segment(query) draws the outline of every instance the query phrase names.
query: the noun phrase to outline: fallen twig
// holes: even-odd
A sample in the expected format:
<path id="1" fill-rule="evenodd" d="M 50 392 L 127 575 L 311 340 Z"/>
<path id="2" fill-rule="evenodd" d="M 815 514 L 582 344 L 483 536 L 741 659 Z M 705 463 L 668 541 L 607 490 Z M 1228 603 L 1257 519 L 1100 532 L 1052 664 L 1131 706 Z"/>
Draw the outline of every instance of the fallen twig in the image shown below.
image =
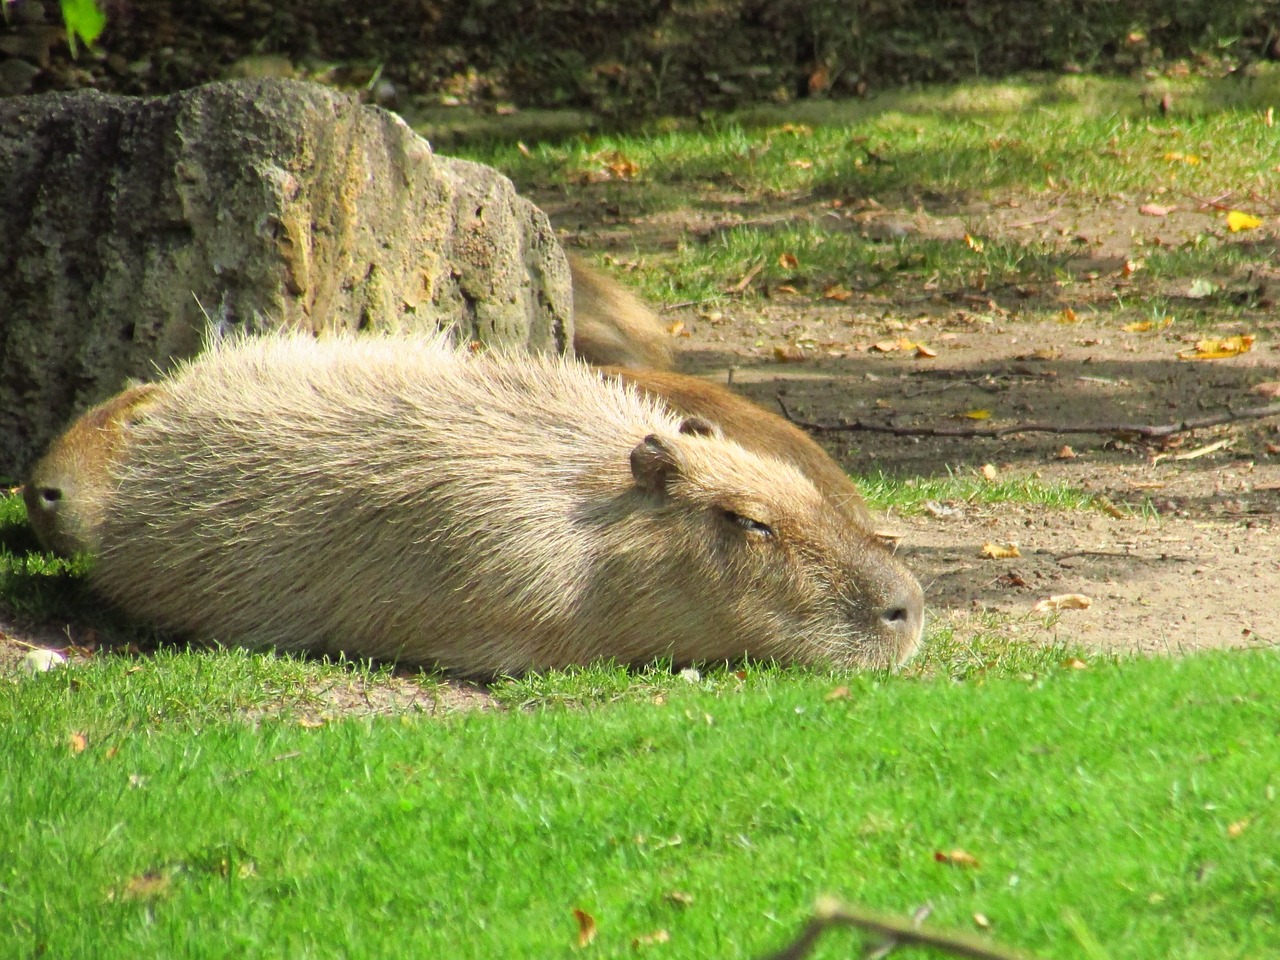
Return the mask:
<path id="1" fill-rule="evenodd" d="M 882 957 L 891 949 L 901 946 L 920 946 L 978 960 L 1029 960 L 1028 955 L 990 943 L 968 934 L 925 930 L 912 921 L 906 921 L 842 905 L 833 899 L 823 897 L 816 905 L 814 915 L 793 941 L 779 951 L 765 956 L 760 960 L 798 960 L 808 955 L 818 937 L 829 927 L 851 926 L 878 936 L 879 940 L 868 947 L 863 957 Z"/>
<path id="2" fill-rule="evenodd" d="M 1280 404 L 1225 411 L 1204 417 L 1157 425 L 1139 424 L 1100 424 L 1068 425 L 1039 422 L 1026 422 L 994 427 L 962 426 L 902 426 L 858 420 L 835 423 L 821 423 L 802 420 L 793 416 L 780 396 L 775 398 L 784 417 L 795 425 L 814 432 L 875 432 L 903 436 L 924 436 L 974 438 L 999 438 L 1018 433 L 1085 434 L 1104 434 L 1122 437 L 1161 438 L 1198 429 L 1247 420 L 1280 416 Z"/>

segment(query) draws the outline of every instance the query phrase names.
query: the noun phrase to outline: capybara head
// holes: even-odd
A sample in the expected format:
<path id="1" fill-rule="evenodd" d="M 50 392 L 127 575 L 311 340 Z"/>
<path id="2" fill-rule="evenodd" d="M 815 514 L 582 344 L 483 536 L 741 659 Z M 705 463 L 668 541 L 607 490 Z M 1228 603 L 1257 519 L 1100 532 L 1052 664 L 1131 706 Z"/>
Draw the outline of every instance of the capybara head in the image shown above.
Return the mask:
<path id="1" fill-rule="evenodd" d="M 91 584 L 128 616 L 196 638 L 428 663 L 465 674 L 494 674 L 583 663 L 602 657 L 632 664 L 667 657 L 678 663 L 742 657 L 889 668 L 911 655 L 920 640 L 923 601 L 917 581 L 862 527 L 853 523 L 794 466 L 745 449 L 704 420 L 682 417 L 577 363 L 530 357 L 474 356 L 439 340 L 272 337 L 223 345 L 180 369 L 156 388 L 109 465 L 101 511 L 79 539 L 92 547 Z"/>
<path id="2" fill-rule="evenodd" d="M 125 448 L 129 429 L 142 414 L 155 388 L 151 385 L 138 385 L 129 388 L 87 411 L 56 439 L 32 470 L 23 490 L 29 521 L 40 543 L 48 551 L 64 556 L 93 551 L 96 528 L 101 520 L 103 505 L 111 490 L 109 471 Z"/>
<path id="3" fill-rule="evenodd" d="M 675 441 L 651 434 L 632 450 L 629 461 L 638 491 L 661 507 L 651 514 L 640 508 L 633 513 L 635 543 L 663 543 L 642 561 L 647 570 L 670 569 L 660 578 L 668 594 L 655 618 L 673 617 L 680 631 L 702 638 L 683 652 L 682 659 L 721 660 L 749 653 L 754 657 L 892 668 L 910 657 L 919 645 L 924 601 L 918 582 L 877 539 L 847 520 L 793 465 L 754 454 L 722 439 L 718 430 L 700 418 L 686 418 Z"/>

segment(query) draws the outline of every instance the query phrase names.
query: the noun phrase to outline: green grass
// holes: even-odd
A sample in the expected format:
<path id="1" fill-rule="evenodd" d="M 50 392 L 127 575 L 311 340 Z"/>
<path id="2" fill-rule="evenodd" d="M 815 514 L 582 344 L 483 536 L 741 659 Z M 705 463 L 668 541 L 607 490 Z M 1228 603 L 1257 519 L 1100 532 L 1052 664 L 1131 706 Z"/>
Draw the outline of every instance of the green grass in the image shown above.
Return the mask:
<path id="1" fill-rule="evenodd" d="M 779 672 L 664 684 L 660 695 L 574 710 L 549 708 L 428 720 L 404 718 L 341 722 L 310 730 L 286 718 L 247 724 L 236 718 L 236 685 L 205 685 L 205 656 L 100 661 L 0 687 L 0 790 L 8 826 L 0 834 L 0 952 L 7 956 L 499 957 L 575 955 L 574 907 L 590 912 L 600 928 L 591 956 L 632 956 L 634 937 L 666 929 L 665 956 L 755 956 L 790 939 L 820 892 L 903 916 L 927 901 L 937 924 L 967 929 L 982 912 L 1000 941 L 1055 958 L 1090 957 L 1081 940 L 1096 940 L 1109 958 L 1236 958 L 1268 955 L 1277 936 L 1276 747 L 1280 716 L 1270 692 L 1279 663 L 1273 650 L 1142 661 L 978 683 Z M 850 935 L 832 933 L 814 956 L 849 957 Z M 957 867 L 935 859 L 958 848 L 977 858 L 977 867 Z"/>
<path id="2" fill-rule="evenodd" d="M 670 214 L 709 226 L 668 245 L 653 244 L 650 231 L 637 231 L 634 280 L 646 296 L 658 302 L 714 302 L 750 270 L 759 269 L 744 296 L 786 285 L 817 300 L 834 284 L 909 316 L 923 289 L 944 296 L 978 292 L 1027 320 L 1050 319 L 1066 308 L 1117 327 L 1145 317 L 1124 304 L 1159 299 L 1194 328 L 1222 322 L 1258 323 L 1267 313 L 1258 303 L 1256 275 L 1268 275 L 1274 264 L 1275 177 L 1280 165 L 1280 140 L 1266 113 L 1280 101 L 1280 67 L 1260 64 L 1249 79 L 1164 78 L 1142 81 L 1080 77 L 1036 77 L 880 94 L 868 101 L 799 103 L 658 126 L 646 133 L 559 138 L 519 145 L 481 142 L 454 150 L 508 172 L 520 187 L 548 203 L 576 197 L 616 222 L 666 223 Z M 876 206 L 909 217 L 917 212 L 960 221 L 963 230 L 866 236 L 849 214 Z M 1137 271 L 1117 288 L 1113 273 L 1090 262 L 1094 239 L 1126 244 Z M 1232 235 L 1225 229 L 1225 206 L 1263 216 L 1266 229 Z M 1053 220 L 1048 237 L 983 220 L 1000 211 L 1026 211 L 1002 222 Z M 1137 215 L 1143 203 L 1177 208 L 1178 217 L 1167 221 Z M 1195 281 L 1215 283 L 1221 291 L 1206 298 L 1185 296 Z M 1154 108 L 1164 91 L 1173 94 L 1176 111 L 1163 117 Z M 1173 241 L 1160 235 L 1165 224 L 1175 224 Z M 1196 212 L 1202 199 L 1222 203 Z"/>
<path id="3" fill-rule="evenodd" d="M 1010 502 L 1042 506 L 1053 509 L 1072 510 L 1088 509 L 1097 507 L 1095 498 L 1083 491 L 1062 483 L 1048 483 L 1034 477 L 1006 477 L 990 481 L 978 475 L 962 475 L 949 472 L 947 476 L 897 478 L 881 473 L 859 478 L 857 483 L 869 505 L 875 509 L 911 513 L 921 512 L 929 502 L 963 502 L 973 504 L 990 504 Z"/>

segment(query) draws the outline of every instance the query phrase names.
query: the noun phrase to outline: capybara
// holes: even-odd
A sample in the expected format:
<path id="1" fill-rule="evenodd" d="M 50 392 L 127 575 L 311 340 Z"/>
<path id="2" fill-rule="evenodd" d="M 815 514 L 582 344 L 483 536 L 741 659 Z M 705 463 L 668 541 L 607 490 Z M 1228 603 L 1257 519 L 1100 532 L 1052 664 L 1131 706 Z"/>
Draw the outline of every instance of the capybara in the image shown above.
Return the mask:
<path id="1" fill-rule="evenodd" d="M 677 663 L 752 657 L 889 668 L 908 658 L 919 644 L 924 606 L 918 583 L 876 539 L 839 509 L 794 465 L 746 450 L 702 419 L 679 417 L 639 392 L 570 360 L 471 354 L 439 339 L 263 337 L 219 346 L 178 370 L 148 394 L 98 488 L 110 494 L 83 515 L 95 521 L 80 537 L 90 548 L 92 588 L 130 617 L 198 639 L 436 664 L 457 673 L 487 675 L 581 663 L 604 657 L 631 664 L 666 657 Z"/>
<path id="2" fill-rule="evenodd" d="M 157 388 L 147 384 L 130 387 L 86 412 L 53 442 L 41 460 L 36 464 L 24 486 L 23 493 L 30 523 L 39 541 L 47 550 L 65 556 L 92 551 L 95 545 L 93 540 L 113 485 L 110 469 L 124 454 L 131 426 L 142 414 Z"/>
<path id="3" fill-rule="evenodd" d="M 756 453 L 773 456 L 795 466 L 853 522 L 870 529 L 873 523 L 857 487 L 841 467 L 805 432 L 783 418 L 724 387 L 698 378 L 672 372 L 604 366 L 600 372 L 631 384 L 644 393 L 659 399 L 677 414 L 704 418 L 716 424 L 727 438 Z"/>
<path id="4" fill-rule="evenodd" d="M 568 258 L 573 286 L 574 326 L 574 353 L 594 365 L 610 365 L 631 368 L 667 369 L 672 366 L 672 338 L 653 311 L 622 285 L 594 268 L 577 255 L 569 253 Z"/>

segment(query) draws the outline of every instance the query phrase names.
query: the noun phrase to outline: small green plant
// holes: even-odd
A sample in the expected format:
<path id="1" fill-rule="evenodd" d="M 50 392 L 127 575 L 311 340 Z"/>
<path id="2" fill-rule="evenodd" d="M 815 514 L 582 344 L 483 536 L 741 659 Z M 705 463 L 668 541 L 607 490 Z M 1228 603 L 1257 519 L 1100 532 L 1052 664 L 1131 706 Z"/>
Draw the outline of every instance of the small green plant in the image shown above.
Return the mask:
<path id="1" fill-rule="evenodd" d="M 107 20 L 105 12 L 96 0 L 59 0 L 69 46 L 74 57 L 78 41 L 91 48 L 105 28 Z"/>

